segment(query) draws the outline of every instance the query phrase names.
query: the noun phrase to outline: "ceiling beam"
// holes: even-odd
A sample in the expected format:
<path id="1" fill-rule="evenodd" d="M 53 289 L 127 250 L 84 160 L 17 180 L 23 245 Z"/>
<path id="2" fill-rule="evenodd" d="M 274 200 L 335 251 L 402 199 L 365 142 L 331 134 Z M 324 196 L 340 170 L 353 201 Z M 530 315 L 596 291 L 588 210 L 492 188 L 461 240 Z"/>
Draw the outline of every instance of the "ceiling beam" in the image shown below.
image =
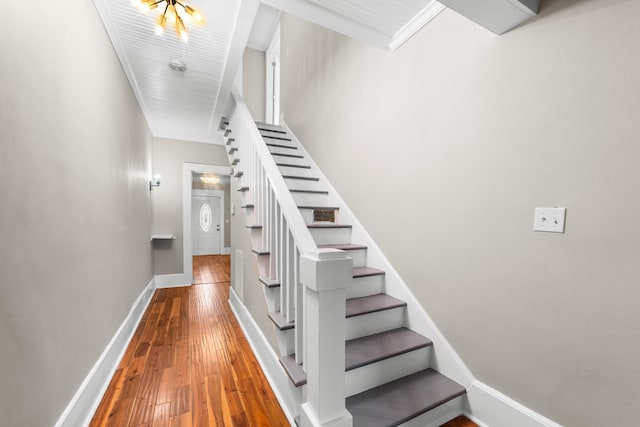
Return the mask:
<path id="1" fill-rule="evenodd" d="M 443 4 L 487 29 L 496 34 L 502 34 L 516 27 L 537 14 L 539 6 L 539 0 L 438 0 Z"/>
<path id="2" fill-rule="evenodd" d="M 222 79 L 217 96 L 216 104 L 213 110 L 208 130 L 212 138 L 217 132 L 218 124 L 227 106 L 234 80 L 243 58 L 244 51 L 250 36 L 254 21 L 256 17 L 260 3 L 260 0 L 241 0 L 236 23 L 224 70 Z"/>

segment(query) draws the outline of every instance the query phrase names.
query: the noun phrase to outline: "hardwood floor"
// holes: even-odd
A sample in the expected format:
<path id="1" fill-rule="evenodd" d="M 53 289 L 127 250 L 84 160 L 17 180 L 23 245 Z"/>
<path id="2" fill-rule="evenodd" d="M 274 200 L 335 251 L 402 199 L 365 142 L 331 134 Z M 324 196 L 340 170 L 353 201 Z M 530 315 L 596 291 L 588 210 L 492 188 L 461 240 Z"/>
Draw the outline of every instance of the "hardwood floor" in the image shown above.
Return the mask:
<path id="1" fill-rule="evenodd" d="M 218 282 L 178 288 L 157 289 L 90 425 L 95 426 L 154 426 L 288 426 L 289 424 L 228 305 L 229 273 L 229 256 L 224 256 L 194 257 L 194 276 L 198 281 L 211 280 Z"/>
<path id="2" fill-rule="evenodd" d="M 478 425 L 467 418 L 463 416 L 460 416 L 450 421 L 442 426 L 440 427 L 478 427 Z"/>
<path id="3" fill-rule="evenodd" d="M 230 273 L 229 256 L 200 256 L 193 259 L 194 285 L 190 287 L 160 289 L 156 291 L 89 426 L 138 427 L 283 426 L 289 424 L 228 305 Z M 464 417 L 458 417 L 442 427 L 477 427 L 477 425 Z"/>
<path id="4" fill-rule="evenodd" d="M 230 259 L 229 255 L 208 255 L 204 256 L 193 256 L 193 283 L 196 284 L 215 283 L 224 282 L 230 282 Z"/>

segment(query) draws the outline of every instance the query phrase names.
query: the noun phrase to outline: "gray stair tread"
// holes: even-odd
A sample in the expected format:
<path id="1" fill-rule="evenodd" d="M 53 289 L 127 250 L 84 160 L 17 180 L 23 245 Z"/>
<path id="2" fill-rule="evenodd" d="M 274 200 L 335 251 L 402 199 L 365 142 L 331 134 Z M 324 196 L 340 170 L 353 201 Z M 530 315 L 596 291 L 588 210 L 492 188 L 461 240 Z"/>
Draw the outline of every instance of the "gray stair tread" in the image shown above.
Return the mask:
<path id="1" fill-rule="evenodd" d="M 406 307 L 406 302 L 400 300 L 385 294 L 378 294 L 369 296 L 352 298 L 346 300 L 346 318 L 377 312 L 400 307 Z M 295 328 L 295 322 L 287 322 L 285 317 L 278 313 L 270 313 L 275 317 L 271 319 L 282 330 Z"/>
<path id="2" fill-rule="evenodd" d="M 256 122 L 256 126 L 257 126 L 259 130 L 264 130 L 268 131 L 281 133 L 285 134 L 287 132 L 280 125 L 276 125 L 262 122 Z"/>
<path id="3" fill-rule="evenodd" d="M 249 203 L 242 205 L 241 208 L 253 208 L 256 206 L 252 203 Z"/>
<path id="4" fill-rule="evenodd" d="M 262 129 L 261 128 L 260 133 L 263 138 L 273 139 L 274 140 L 291 141 L 291 138 L 286 135 L 287 134 L 279 131 L 268 130 Z"/>
<path id="5" fill-rule="evenodd" d="M 280 286 L 280 282 L 276 279 L 261 277 L 258 280 L 264 285 L 269 288 L 273 288 L 278 287 Z"/>
<path id="6" fill-rule="evenodd" d="M 338 249 L 347 251 L 350 250 L 354 250 L 367 249 L 367 246 L 357 244 L 345 243 L 343 244 L 324 244 L 318 245 L 317 244 L 318 248 L 329 249 Z"/>
<path id="7" fill-rule="evenodd" d="M 299 149 L 297 147 L 284 144 L 281 144 L 268 142 L 268 143 L 265 144 L 269 147 L 282 148 L 295 150 Z"/>
<path id="8" fill-rule="evenodd" d="M 339 207 L 331 206 L 323 206 L 303 205 L 298 205 L 298 208 L 301 209 L 308 209 L 317 210 L 315 209 L 322 210 L 339 210 Z"/>
<path id="9" fill-rule="evenodd" d="M 277 166 L 286 167 L 290 167 L 306 169 L 311 169 L 311 166 L 307 165 L 300 165 L 285 163 L 276 163 Z"/>
<path id="10" fill-rule="evenodd" d="M 395 329 L 351 340 L 346 342 L 346 357 L 345 370 L 350 370 L 386 359 L 415 350 L 432 345 L 431 340 L 405 327 Z"/>
<path id="11" fill-rule="evenodd" d="M 236 158 L 229 164 L 233 166 L 234 165 L 238 164 L 241 161 L 237 158 Z"/>
<path id="12" fill-rule="evenodd" d="M 262 225 L 257 224 L 253 224 L 251 225 L 246 225 L 246 228 L 253 229 L 262 229 Z"/>
<path id="13" fill-rule="evenodd" d="M 283 178 L 288 179 L 306 180 L 309 181 L 318 181 L 321 180 L 317 177 L 312 177 L 293 175 L 282 175 Z"/>
<path id="14" fill-rule="evenodd" d="M 385 294 L 379 294 L 362 297 L 358 297 L 349 299 L 346 302 L 346 316 L 347 318 L 370 313 L 378 312 L 394 308 L 403 307 L 407 305 L 404 301 L 395 298 Z"/>
<path id="15" fill-rule="evenodd" d="M 370 267 L 364 266 L 362 267 L 354 267 L 353 270 L 353 276 L 354 278 L 361 277 L 365 277 L 379 275 L 383 275 L 386 273 L 382 270 L 377 269 Z"/>
<path id="16" fill-rule="evenodd" d="M 293 329 L 294 327 L 294 322 L 288 322 L 285 316 L 278 312 L 273 312 L 269 314 L 269 317 L 280 330 L 286 330 Z"/>
<path id="17" fill-rule="evenodd" d="M 293 384 L 297 387 L 307 384 L 307 377 L 302 367 L 302 365 L 298 365 L 295 360 L 295 355 L 289 355 L 287 356 L 282 356 L 279 360 Z"/>
<path id="18" fill-rule="evenodd" d="M 303 159 L 305 157 L 302 155 L 294 154 L 276 153 L 272 153 L 271 152 L 272 156 L 277 156 L 286 157 Z"/>
<path id="19" fill-rule="evenodd" d="M 433 409 L 465 393 L 465 388 L 430 368 L 382 385 L 350 397 L 346 398 L 346 407 L 353 417 L 353 427 L 381 427 L 396 426 Z"/>
<path id="20" fill-rule="evenodd" d="M 352 228 L 352 225 L 346 224 L 339 224 L 327 222 L 323 222 L 321 223 L 317 223 L 307 224 L 308 228 Z"/>
<path id="21" fill-rule="evenodd" d="M 241 171 L 239 171 L 235 173 L 234 176 L 235 177 L 237 178 L 242 177 L 244 173 Z"/>
<path id="22" fill-rule="evenodd" d="M 235 141 L 235 139 L 233 138 L 228 138 L 225 144 L 228 145 L 229 145 Z"/>
<path id="23" fill-rule="evenodd" d="M 269 255 L 270 253 L 270 251 L 265 249 L 262 249 L 252 248 L 252 252 L 258 255 Z"/>
<path id="24" fill-rule="evenodd" d="M 303 193 L 322 194 L 328 194 L 329 192 L 325 190 L 306 190 L 294 189 L 290 189 L 290 192 L 293 193 Z"/>
<path id="25" fill-rule="evenodd" d="M 407 328 L 400 328 L 388 331 L 347 341 L 345 344 L 345 370 L 347 371 L 412 351 L 432 345 L 431 341 L 425 337 Z M 303 370 L 302 366 L 295 363 L 295 355 L 280 357 L 280 362 L 285 369 L 289 377 L 296 387 L 306 384 L 306 375 Z"/>
<path id="26" fill-rule="evenodd" d="M 238 148 L 236 147 L 232 147 L 228 150 L 228 154 L 232 154 L 237 151 L 238 151 Z"/>
<path id="27" fill-rule="evenodd" d="M 245 192 L 249 190 L 249 187 L 247 186 L 243 186 L 239 188 L 236 190 L 239 192 Z"/>

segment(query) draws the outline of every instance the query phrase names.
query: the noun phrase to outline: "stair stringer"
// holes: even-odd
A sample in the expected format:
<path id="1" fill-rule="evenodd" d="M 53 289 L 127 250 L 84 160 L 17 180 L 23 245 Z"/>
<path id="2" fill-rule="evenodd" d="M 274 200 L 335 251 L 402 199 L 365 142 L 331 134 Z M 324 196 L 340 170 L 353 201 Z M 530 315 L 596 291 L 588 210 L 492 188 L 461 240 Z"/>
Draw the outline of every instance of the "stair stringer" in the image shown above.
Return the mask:
<path id="1" fill-rule="evenodd" d="M 352 224 L 352 241 L 367 246 L 367 265 L 386 271 L 385 284 L 385 292 L 389 295 L 407 302 L 406 314 L 407 318 L 406 326 L 420 334 L 428 337 L 434 342 L 431 358 L 431 367 L 441 373 L 469 389 L 476 380 L 471 372 L 447 340 L 396 270 L 373 239 L 359 221 L 308 152 L 285 122 L 281 120 L 281 125 L 299 148 L 314 171 L 329 191 L 329 204 L 340 207 L 340 222 Z"/>
<path id="2" fill-rule="evenodd" d="M 235 213 L 230 221 L 238 223 L 231 229 L 236 229 L 232 242 L 232 272 L 235 272 L 235 250 L 240 249 L 243 253 L 243 284 L 234 284 L 235 273 L 232 274 L 232 288 L 230 294 L 229 303 L 260 365 L 289 420 L 292 426 L 294 417 L 299 416 L 300 406 L 305 400 L 305 390 L 292 385 L 284 370 L 280 367 L 279 358 L 283 353 L 279 332 L 267 319 L 268 326 L 260 326 L 256 321 L 256 316 L 245 304 L 245 294 L 250 293 L 257 293 L 262 296 L 265 307 L 259 311 L 265 311 L 264 320 L 270 309 L 270 301 L 273 297 L 273 290 L 268 289 L 256 279 L 264 275 L 264 270 L 260 260 L 260 256 L 253 253 L 252 249 L 256 247 L 256 240 L 252 234 L 254 230 L 247 229 L 248 225 L 255 224 L 253 213 L 241 206 L 253 201 L 252 191 L 242 192 L 237 191 L 244 185 L 241 177 L 232 177 L 230 188 L 231 196 L 231 204 L 235 206 Z M 243 154 L 238 151 L 228 155 L 230 163 L 234 158 L 240 158 Z M 241 162 L 234 166 L 233 174 L 244 170 Z M 246 274 L 252 270 L 254 274 Z"/>

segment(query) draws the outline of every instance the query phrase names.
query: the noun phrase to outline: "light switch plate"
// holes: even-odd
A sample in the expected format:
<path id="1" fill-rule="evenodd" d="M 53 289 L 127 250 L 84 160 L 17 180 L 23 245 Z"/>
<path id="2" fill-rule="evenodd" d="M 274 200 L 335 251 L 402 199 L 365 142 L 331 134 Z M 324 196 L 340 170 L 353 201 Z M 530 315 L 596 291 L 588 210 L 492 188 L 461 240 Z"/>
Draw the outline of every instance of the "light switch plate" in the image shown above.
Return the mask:
<path id="1" fill-rule="evenodd" d="M 565 220 L 566 214 L 566 208 L 562 207 L 561 208 L 555 207 L 549 207 L 545 208 L 535 208 L 534 231 L 564 233 Z"/>

